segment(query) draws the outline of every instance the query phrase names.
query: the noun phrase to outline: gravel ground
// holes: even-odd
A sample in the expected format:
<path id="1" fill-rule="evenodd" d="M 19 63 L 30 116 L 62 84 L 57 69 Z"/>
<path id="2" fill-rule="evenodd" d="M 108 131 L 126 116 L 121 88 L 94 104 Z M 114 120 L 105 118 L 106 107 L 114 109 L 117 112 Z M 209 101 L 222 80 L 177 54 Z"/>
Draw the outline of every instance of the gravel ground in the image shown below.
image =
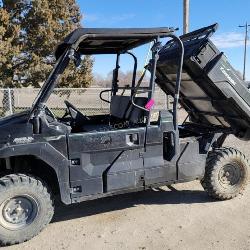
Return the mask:
<path id="1" fill-rule="evenodd" d="M 8 250 L 21 249 L 40 249 L 44 250 L 51 249 L 55 250 L 60 249 L 92 249 L 186 249 L 250 249 L 250 184 L 243 195 L 228 201 L 214 201 L 207 197 L 199 183 L 197 181 L 183 184 L 173 185 L 171 189 L 165 187 L 161 189 L 137 193 L 102 199 L 69 206 L 58 206 L 52 223 L 39 235 L 30 241 L 19 245 L 3 248 Z M 250 158 L 250 143 L 243 142 L 238 140 L 233 137 L 228 137 L 226 144 L 239 149 Z"/>

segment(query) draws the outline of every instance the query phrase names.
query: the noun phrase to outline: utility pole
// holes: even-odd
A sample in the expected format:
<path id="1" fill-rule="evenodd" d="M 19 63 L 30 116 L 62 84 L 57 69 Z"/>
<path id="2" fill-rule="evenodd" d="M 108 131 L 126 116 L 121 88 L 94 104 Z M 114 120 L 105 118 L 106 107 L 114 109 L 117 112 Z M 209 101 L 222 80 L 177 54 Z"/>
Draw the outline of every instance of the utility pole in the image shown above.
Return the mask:
<path id="1" fill-rule="evenodd" d="M 183 0 L 183 34 L 185 34 L 189 32 L 189 0 Z"/>
<path id="2" fill-rule="evenodd" d="M 246 24 L 244 25 L 239 25 L 240 28 L 245 28 L 245 41 L 244 52 L 244 56 L 243 71 L 243 80 L 247 79 L 246 78 L 245 76 L 246 72 L 246 59 L 247 49 L 248 33 L 248 27 L 250 27 L 250 26 L 246 21 Z"/>

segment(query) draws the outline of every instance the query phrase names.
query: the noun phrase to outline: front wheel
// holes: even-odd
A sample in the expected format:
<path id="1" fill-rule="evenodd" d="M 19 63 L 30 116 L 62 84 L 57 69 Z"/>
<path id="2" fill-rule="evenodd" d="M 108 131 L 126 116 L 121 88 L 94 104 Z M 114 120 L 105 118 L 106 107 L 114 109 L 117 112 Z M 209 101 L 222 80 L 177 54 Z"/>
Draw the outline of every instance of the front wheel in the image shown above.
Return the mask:
<path id="1" fill-rule="evenodd" d="M 54 211 L 53 203 L 51 197 L 51 195 L 46 186 L 42 181 L 34 177 L 21 174 L 12 174 L 0 178 L 0 241 L 1 245 L 12 245 L 26 241 L 32 238 L 36 235 L 51 221 Z"/>
<path id="2" fill-rule="evenodd" d="M 235 149 L 231 148 L 223 148 L 210 152 L 209 152 L 205 171 L 205 175 L 201 183 L 208 195 L 216 199 L 223 200 L 231 199 L 242 193 L 246 186 L 248 181 L 248 173 L 249 163 L 245 156 L 239 151 Z"/>

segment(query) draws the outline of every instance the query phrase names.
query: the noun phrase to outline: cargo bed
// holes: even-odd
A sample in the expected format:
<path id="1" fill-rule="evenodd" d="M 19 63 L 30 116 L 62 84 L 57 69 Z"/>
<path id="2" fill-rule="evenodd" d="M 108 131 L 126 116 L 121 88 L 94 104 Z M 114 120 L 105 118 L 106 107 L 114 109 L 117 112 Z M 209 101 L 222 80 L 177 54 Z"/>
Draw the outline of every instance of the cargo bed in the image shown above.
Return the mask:
<path id="1" fill-rule="evenodd" d="M 236 70 L 231 66 L 223 52 L 220 52 L 209 38 L 217 30 L 217 24 L 212 25 L 187 34 L 180 37 L 184 45 L 185 52 L 180 91 L 180 102 L 190 116 L 190 121 L 206 126 L 217 126 L 223 128 L 231 128 L 234 134 L 240 137 L 248 137 L 250 125 L 250 93 L 245 82 L 241 78 Z M 174 96 L 174 92 L 179 54 L 179 49 L 171 40 L 161 49 L 157 66 L 156 82 L 166 93 Z"/>

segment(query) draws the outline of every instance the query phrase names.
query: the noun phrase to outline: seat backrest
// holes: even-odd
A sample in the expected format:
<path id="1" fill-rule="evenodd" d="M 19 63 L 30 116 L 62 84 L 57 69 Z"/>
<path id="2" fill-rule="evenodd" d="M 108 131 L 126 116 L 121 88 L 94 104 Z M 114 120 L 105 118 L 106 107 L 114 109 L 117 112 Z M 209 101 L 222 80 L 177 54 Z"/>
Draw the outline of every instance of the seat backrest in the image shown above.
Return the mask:
<path id="1" fill-rule="evenodd" d="M 127 111 L 125 116 L 126 120 L 128 120 L 132 123 L 136 124 L 139 123 L 144 123 L 145 111 L 131 104 L 128 110 Z M 134 100 L 135 104 L 136 104 L 142 107 L 146 107 L 145 106 L 148 100 L 148 98 L 144 97 L 135 97 Z"/>
<path id="2" fill-rule="evenodd" d="M 112 116 L 113 116 L 120 119 L 124 119 L 131 122 L 135 124 L 141 122 L 143 119 L 145 115 L 145 111 L 142 110 L 132 105 L 130 96 L 123 96 L 115 95 L 111 97 L 110 111 Z M 147 102 L 147 98 L 145 97 L 135 97 L 134 99 L 136 104 L 144 107 Z"/>
<path id="3" fill-rule="evenodd" d="M 115 95 L 111 97 L 110 111 L 111 115 L 117 118 L 124 119 L 127 111 L 129 109 L 130 103 L 130 96 L 123 96 Z"/>

